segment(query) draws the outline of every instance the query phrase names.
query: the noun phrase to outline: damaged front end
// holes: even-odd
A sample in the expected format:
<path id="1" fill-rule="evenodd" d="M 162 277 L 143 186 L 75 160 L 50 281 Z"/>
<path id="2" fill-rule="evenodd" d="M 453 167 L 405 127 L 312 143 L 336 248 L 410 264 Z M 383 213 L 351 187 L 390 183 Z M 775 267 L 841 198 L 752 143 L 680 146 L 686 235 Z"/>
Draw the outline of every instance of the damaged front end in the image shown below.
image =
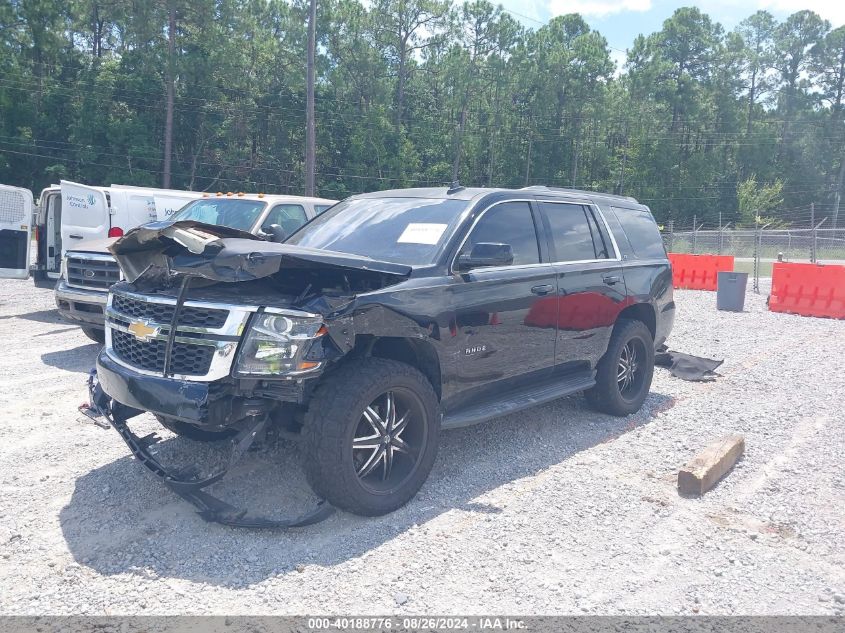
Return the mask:
<path id="1" fill-rule="evenodd" d="M 312 509 L 296 517 L 281 519 L 274 519 L 249 515 L 247 510 L 235 507 L 203 490 L 221 480 L 232 466 L 236 463 L 265 430 L 267 418 L 258 412 L 248 417 L 249 421 L 231 440 L 231 452 L 227 465 L 217 472 L 205 477 L 198 477 L 199 468 L 192 466 L 184 467 L 176 471 L 170 471 L 159 462 L 149 449 L 161 439 L 155 433 L 140 437 L 130 430 L 127 423 L 129 419 L 143 413 L 143 411 L 129 407 L 109 397 L 103 390 L 98 381 L 96 370 L 92 370 L 88 380 L 89 404 L 84 410 L 84 414 L 96 420 L 104 417 L 120 435 L 136 459 L 175 493 L 196 507 L 200 516 L 205 520 L 235 527 L 264 528 L 285 528 L 302 527 L 318 523 L 332 514 L 333 507 L 323 500 L 319 500 Z"/>
<path id="2" fill-rule="evenodd" d="M 233 229 L 194 222 L 154 223 L 131 231 L 110 247 L 127 280 L 112 287 L 106 309 L 106 343 L 90 381 L 91 415 L 103 415 L 120 434 L 136 458 L 178 494 L 198 507 L 203 518 L 228 524 L 256 527 L 290 527 L 312 523 L 326 516 L 326 503 L 301 517 L 280 522 L 253 518 L 201 490 L 218 481 L 226 471 L 199 480 L 186 472 L 168 473 L 147 450 L 158 438 L 134 436 L 126 421 L 144 411 L 213 433 L 232 434 L 232 464 L 266 427 L 303 405 L 324 371 L 353 348 L 355 339 L 354 318 L 357 295 L 404 281 L 410 274 L 410 267 L 356 256 L 271 243 Z"/>

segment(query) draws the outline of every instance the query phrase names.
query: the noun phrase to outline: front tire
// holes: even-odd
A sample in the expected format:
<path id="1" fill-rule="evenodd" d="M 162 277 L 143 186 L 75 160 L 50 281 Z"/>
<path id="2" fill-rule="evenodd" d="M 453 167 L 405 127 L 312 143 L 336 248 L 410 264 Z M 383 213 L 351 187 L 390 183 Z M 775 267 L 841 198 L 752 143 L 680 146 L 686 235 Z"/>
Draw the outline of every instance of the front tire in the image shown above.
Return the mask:
<path id="1" fill-rule="evenodd" d="M 595 410 L 617 416 L 626 416 L 639 410 L 648 394 L 652 382 L 654 367 L 654 342 L 650 331 L 641 321 L 621 319 L 615 325 L 607 351 L 598 363 L 596 370 L 596 385 L 586 392 L 587 403 Z"/>
<path id="2" fill-rule="evenodd" d="M 380 358 L 369 358 L 348 363 L 326 378 L 313 394 L 303 429 L 303 452 L 305 474 L 313 490 L 336 507 L 364 516 L 375 516 L 392 512 L 406 503 L 416 494 L 429 475 L 437 453 L 440 427 L 439 403 L 431 384 L 418 370 L 404 363 Z"/>
<path id="3" fill-rule="evenodd" d="M 163 427 L 179 436 L 199 442 L 205 442 L 218 441 L 230 438 L 236 433 L 232 430 L 214 431 L 205 430 L 188 423 L 172 418 L 155 414 L 157 420 Z"/>

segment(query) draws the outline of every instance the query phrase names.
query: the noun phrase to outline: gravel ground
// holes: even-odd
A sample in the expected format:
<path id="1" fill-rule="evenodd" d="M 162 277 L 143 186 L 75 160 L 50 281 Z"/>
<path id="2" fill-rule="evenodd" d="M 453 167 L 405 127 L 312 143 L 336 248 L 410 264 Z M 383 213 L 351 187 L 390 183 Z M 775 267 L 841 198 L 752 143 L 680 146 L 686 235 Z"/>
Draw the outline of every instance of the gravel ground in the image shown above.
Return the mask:
<path id="1" fill-rule="evenodd" d="M 339 513 L 319 525 L 288 532 L 256 532 L 207 524 L 131 459 L 116 433 L 92 425 L 75 410 L 85 398 L 84 379 L 98 349 L 76 328 L 60 321 L 50 292 L 26 282 L 0 281 L 0 376 L 0 614 L 403 614 L 407 613 L 618 614 L 845 614 L 845 496 L 842 353 L 845 348 L 845 322 L 768 313 L 764 296 L 749 294 L 746 313 L 717 313 L 714 293 L 677 291 L 678 317 L 671 343 L 674 349 L 725 360 L 721 378 L 711 383 L 686 383 L 659 369 L 644 410 L 621 420 L 589 411 L 578 396 L 480 426 L 445 433 L 430 481 L 410 504 L 389 516 L 370 519 Z M 248 456 L 217 490 L 264 509 L 305 507 L 309 500 L 293 444 L 283 443 Z M 733 431 L 746 435 L 746 455 L 731 474 L 701 500 L 680 498 L 675 487 L 676 470 L 710 441 Z M 184 461 L 217 455 L 218 450 L 172 436 L 162 429 L 161 456 Z M 155 431 L 156 423 L 148 416 L 135 426 Z"/>

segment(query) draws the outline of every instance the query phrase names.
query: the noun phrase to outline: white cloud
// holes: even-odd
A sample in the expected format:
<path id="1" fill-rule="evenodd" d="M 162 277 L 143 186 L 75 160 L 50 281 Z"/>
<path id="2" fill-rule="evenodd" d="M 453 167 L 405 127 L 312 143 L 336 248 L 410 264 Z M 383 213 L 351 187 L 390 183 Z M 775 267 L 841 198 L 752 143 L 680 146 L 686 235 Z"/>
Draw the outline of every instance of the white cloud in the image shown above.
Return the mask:
<path id="1" fill-rule="evenodd" d="M 626 12 L 646 12 L 652 8 L 652 0 L 550 0 L 548 6 L 550 12 L 554 16 L 572 13 L 579 13 L 584 16 L 601 18 L 609 15 Z"/>
<path id="2" fill-rule="evenodd" d="M 834 0 L 758 0 L 758 7 L 764 9 L 785 14 L 789 14 L 806 9 L 816 12 L 823 18 L 829 20 L 834 28 L 841 26 L 845 23 L 845 2 Z"/>

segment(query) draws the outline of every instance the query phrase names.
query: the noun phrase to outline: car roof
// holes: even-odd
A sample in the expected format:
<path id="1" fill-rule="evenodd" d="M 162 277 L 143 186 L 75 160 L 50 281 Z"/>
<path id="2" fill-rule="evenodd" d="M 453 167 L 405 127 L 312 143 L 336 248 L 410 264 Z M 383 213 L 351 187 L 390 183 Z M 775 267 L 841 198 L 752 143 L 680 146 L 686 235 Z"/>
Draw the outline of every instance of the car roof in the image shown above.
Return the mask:
<path id="1" fill-rule="evenodd" d="M 565 188 L 538 186 L 531 186 L 518 189 L 498 188 L 464 187 L 451 189 L 444 187 L 414 188 L 386 190 L 361 194 L 352 197 L 357 199 L 364 198 L 382 198 L 391 197 L 469 200 L 488 194 L 497 193 L 518 193 L 523 192 L 535 194 L 543 194 L 556 197 L 573 198 L 608 201 L 617 203 L 624 202 L 641 206 L 635 198 L 599 192 Z"/>
<path id="2" fill-rule="evenodd" d="M 337 200 L 314 197 L 279 194 L 266 194 L 245 193 L 241 194 L 223 195 L 208 194 L 198 199 L 212 199 L 259 200 L 271 202 L 308 202 L 316 204 L 336 204 Z"/>

